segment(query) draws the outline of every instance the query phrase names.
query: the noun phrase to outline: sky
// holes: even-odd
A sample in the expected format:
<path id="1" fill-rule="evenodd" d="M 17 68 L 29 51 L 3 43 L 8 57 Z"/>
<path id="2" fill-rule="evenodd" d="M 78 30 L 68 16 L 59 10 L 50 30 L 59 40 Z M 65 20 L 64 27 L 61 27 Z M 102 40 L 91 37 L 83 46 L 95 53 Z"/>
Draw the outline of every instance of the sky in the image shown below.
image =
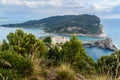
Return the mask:
<path id="1" fill-rule="evenodd" d="M 73 15 L 88 14 L 95 15 L 103 19 L 111 19 L 115 18 L 120 19 L 120 0 L 0 0 L 0 20 L 13 19 L 22 19 L 29 20 L 40 19 L 51 16 L 62 15 Z"/>

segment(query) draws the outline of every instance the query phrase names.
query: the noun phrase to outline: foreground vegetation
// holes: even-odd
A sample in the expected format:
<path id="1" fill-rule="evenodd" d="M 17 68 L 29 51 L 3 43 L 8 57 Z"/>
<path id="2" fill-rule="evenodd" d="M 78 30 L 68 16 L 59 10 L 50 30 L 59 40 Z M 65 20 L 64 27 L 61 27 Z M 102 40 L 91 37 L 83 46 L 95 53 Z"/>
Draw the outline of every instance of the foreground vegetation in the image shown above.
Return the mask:
<path id="1" fill-rule="evenodd" d="M 17 31 L 13 33 L 9 33 L 7 37 L 7 41 L 4 40 L 2 46 L 1 45 L 0 58 L 0 80 L 81 80 L 86 78 L 94 80 L 119 80 L 120 74 L 120 51 L 114 53 L 109 56 L 104 56 L 102 57 L 96 62 L 90 57 L 87 55 L 83 47 L 82 48 L 82 43 L 73 35 L 71 39 L 67 42 L 63 44 L 59 44 L 53 45 L 49 42 L 52 40 L 48 40 L 51 38 L 48 38 L 42 41 L 43 40 L 36 39 L 36 37 L 35 36 L 31 34 L 27 34 L 21 30 L 17 30 Z"/>

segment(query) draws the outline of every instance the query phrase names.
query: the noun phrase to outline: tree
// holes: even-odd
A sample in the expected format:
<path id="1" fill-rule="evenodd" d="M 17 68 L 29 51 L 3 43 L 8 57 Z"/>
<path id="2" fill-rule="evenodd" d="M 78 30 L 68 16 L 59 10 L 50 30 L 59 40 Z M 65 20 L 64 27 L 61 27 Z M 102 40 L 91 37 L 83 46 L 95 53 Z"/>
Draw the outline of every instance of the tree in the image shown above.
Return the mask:
<path id="1" fill-rule="evenodd" d="M 2 49 L 2 51 L 7 50 L 9 49 L 9 45 L 6 40 L 3 40 Z"/>
<path id="2" fill-rule="evenodd" d="M 119 76 L 120 78 L 120 51 L 117 51 L 115 52 L 109 56 L 104 56 L 99 59 L 97 63 L 98 64 L 99 72 L 103 73 L 101 74 L 106 74 L 113 78 L 114 79 L 118 78 Z"/>
<path id="3" fill-rule="evenodd" d="M 82 45 L 82 42 L 81 42 L 77 39 L 75 35 L 73 35 L 70 41 L 66 42 L 63 46 L 62 49 L 61 53 L 62 51 L 62 57 L 64 62 L 69 63 L 73 65 L 74 68 L 75 66 L 75 69 L 83 74 L 91 73 L 95 73 L 94 64 L 94 63 L 93 59 L 88 56 L 85 51 Z"/>
<path id="4" fill-rule="evenodd" d="M 87 56 L 83 47 L 82 48 L 82 43 L 77 39 L 75 35 L 73 35 L 70 41 L 66 42 L 63 46 L 62 49 L 62 53 L 64 56 L 65 61 L 72 63 L 75 63 L 73 62 L 78 61 L 78 59 L 81 59 Z"/>
<path id="5" fill-rule="evenodd" d="M 43 41 L 47 43 L 50 43 L 50 45 L 52 41 L 50 36 L 48 37 L 46 37 Z"/>
<path id="6" fill-rule="evenodd" d="M 8 43 L 11 49 L 12 47 L 13 51 L 16 51 L 14 52 L 22 55 L 25 56 L 31 55 L 29 56 L 33 55 L 32 56 L 36 53 L 42 53 L 40 54 L 44 53 L 43 54 L 46 52 L 46 48 L 44 43 L 41 41 L 37 39 L 36 38 L 33 34 L 27 34 L 21 30 L 16 30 L 15 33 L 9 33 L 7 37 L 8 41 Z M 5 43 L 5 41 L 3 45 L 7 44 Z"/>
<path id="7" fill-rule="evenodd" d="M 55 64 L 55 66 L 60 64 L 61 58 L 62 58 L 61 55 L 62 57 L 59 47 L 55 46 L 51 48 L 50 49 L 48 52 L 47 57 L 50 61 L 51 60 L 52 65 L 54 66 Z"/>
<path id="8" fill-rule="evenodd" d="M 20 80 L 22 79 L 17 79 L 17 77 L 21 77 L 21 78 L 30 76 L 33 72 L 32 63 L 32 61 L 28 58 L 24 58 L 23 56 L 16 54 L 11 53 L 13 52 L 7 51 L 3 51 L 5 52 L 0 52 L 0 74 L 4 77 L 8 77 L 8 80 Z M 0 79 L 1 80 L 1 77 Z"/>

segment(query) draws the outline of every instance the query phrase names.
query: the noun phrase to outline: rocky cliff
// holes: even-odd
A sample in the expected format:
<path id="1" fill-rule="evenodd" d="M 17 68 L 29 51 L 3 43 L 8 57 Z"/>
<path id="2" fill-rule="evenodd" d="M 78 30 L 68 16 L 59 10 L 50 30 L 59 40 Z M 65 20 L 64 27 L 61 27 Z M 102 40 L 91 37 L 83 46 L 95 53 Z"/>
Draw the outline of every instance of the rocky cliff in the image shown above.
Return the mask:
<path id="1" fill-rule="evenodd" d="M 107 38 L 103 40 L 94 41 L 90 42 L 84 42 L 83 45 L 85 47 L 96 47 L 104 49 L 108 49 L 112 51 L 117 51 L 118 49 L 113 43 L 111 39 L 112 38 Z M 49 43 L 51 43 L 53 45 L 58 44 L 62 44 L 70 40 L 69 39 L 69 38 L 61 36 L 49 36 L 45 37 L 40 38 L 47 41 L 49 41 Z M 51 40 L 48 40 L 49 39 Z"/>
<path id="2" fill-rule="evenodd" d="M 70 40 L 69 39 L 69 38 L 62 36 L 45 36 L 47 37 L 42 37 L 39 39 L 43 39 L 42 40 L 53 45 L 58 44 L 62 44 Z"/>
<path id="3" fill-rule="evenodd" d="M 117 51 L 118 49 L 113 43 L 111 38 L 107 38 L 104 40 L 100 40 L 92 42 L 87 42 L 82 45 L 85 47 L 98 47 L 99 48 L 108 49 L 112 51 Z"/>

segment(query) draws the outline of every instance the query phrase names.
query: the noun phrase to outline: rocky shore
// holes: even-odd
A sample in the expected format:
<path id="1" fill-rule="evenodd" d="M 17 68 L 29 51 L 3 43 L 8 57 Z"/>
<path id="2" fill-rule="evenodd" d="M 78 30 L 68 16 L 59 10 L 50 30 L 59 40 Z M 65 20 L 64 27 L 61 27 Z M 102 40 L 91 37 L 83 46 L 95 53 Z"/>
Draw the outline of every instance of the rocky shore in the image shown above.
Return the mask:
<path id="1" fill-rule="evenodd" d="M 97 41 L 85 42 L 83 44 L 84 47 L 98 47 L 98 48 L 107 49 L 112 51 L 117 51 L 118 49 L 115 44 L 114 45 L 111 38 L 108 38 L 108 37 L 105 39 L 104 40 L 97 40 Z M 69 41 L 69 38 L 63 36 L 49 36 L 51 40 L 51 44 L 55 45 L 54 44 L 62 44 L 68 41 Z M 46 37 L 43 37 L 41 39 L 45 39 Z M 47 36 L 48 37 L 48 36 Z"/>
<path id="2" fill-rule="evenodd" d="M 117 51 L 118 49 L 115 44 L 114 45 L 111 38 L 106 38 L 105 40 L 101 40 L 90 42 L 83 43 L 83 46 L 86 47 L 96 47 L 104 49 L 108 49 L 112 51 Z"/>

